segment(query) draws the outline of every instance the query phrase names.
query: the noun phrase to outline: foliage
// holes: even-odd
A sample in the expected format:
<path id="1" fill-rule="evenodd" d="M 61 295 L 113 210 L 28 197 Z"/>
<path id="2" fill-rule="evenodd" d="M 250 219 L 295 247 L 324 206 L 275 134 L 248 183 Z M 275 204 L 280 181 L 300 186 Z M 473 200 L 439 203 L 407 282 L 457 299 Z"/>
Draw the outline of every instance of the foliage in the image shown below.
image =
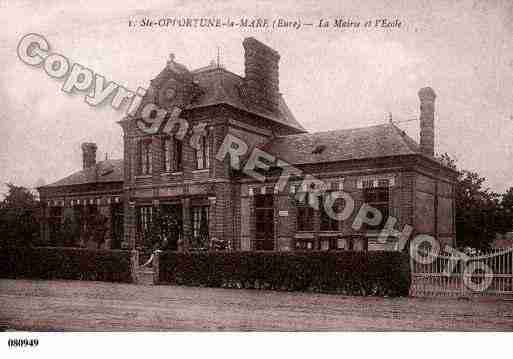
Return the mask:
<path id="1" fill-rule="evenodd" d="M 3 266 L 0 270 L 0 277 L 15 278 L 65 279 L 93 280 L 119 282 L 134 282 L 132 266 L 132 257 L 137 252 L 120 250 L 93 250 L 78 248 L 46 247 L 18 248 L 12 247 L 0 252 L 0 262 Z"/>
<path id="2" fill-rule="evenodd" d="M 39 203 L 31 192 L 26 188 L 21 186 L 17 186 L 11 183 L 7 183 L 8 193 L 2 202 L 0 202 L 0 247 L 10 247 L 14 246 L 25 247 L 30 246 L 39 236 Z"/>
<path id="3" fill-rule="evenodd" d="M 148 248 L 166 250 L 176 250 L 178 241 L 180 236 L 181 228 L 180 224 L 174 215 L 158 209 L 154 209 L 152 220 L 149 230 L 144 235 L 144 246 Z"/>
<path id="4" fill-rule="evenodd" d="M 458 169 L 455 161 L 446 153 L 438 158 L 447 166 L 460 172 L 457 179 L 455 204 L 456 210 L 456 228 L 457 244 L 459 248 L 469 247 L 482 250 L 489 248 L 497 233 L 504 233 L 513 230 L 513 188 L 511 188 L 503 195 L 494 192 L 484 186 L 486 178 L 482 177 L 476 172 Z"/>
<path id="5" fill-rule="evenodd" d="M 294 252 L 215 252 L 217 251 L 180 253 L 169 251 L 159 253 L 159 283 L 172 283 L 182 285 L 282 290 L 291 291 L 309 291 L 352 295 L 407 296 L 409 291 L 410 281 L 409 262 L 407 254 L 396 252 L 354 252 L 350 251 L 328 252 L 324 251 Z"/>

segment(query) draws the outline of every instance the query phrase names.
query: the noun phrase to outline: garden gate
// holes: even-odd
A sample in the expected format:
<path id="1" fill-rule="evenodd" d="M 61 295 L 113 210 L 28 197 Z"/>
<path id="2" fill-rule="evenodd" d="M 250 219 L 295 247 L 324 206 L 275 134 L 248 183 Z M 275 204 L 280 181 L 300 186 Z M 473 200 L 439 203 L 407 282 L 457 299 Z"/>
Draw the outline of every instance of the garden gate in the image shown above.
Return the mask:
<path id="1" fill-rule="evenodd" d="M 482 296 L 498 296 L 513 295 L 513 279 L 512 262 L 513 248 L 493 250 L 493 251 L 483 255 L 468 256 L 461 254 L 428 254 L 419 258 L 411 257 L 411 274 L 412 280 L 410 291 L 410 296 L 448 296 L 459 297 Z"/>

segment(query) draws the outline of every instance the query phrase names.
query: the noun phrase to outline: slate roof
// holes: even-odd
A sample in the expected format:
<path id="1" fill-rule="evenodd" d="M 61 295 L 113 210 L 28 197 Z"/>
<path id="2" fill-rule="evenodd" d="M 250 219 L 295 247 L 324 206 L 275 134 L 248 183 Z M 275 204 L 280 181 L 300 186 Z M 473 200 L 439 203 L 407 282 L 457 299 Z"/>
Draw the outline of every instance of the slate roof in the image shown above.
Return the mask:
<path id="1" fill-rule="evenodd" d="M 420 147 L 414 140 L 393 124 L 383 124 L 379 125 L 359 128 L 336 130 L 332 131 L 281 136 L 263 146 L 264 150 L 289 163 L 295 165 L 333 162 L 368 158 L 420 154 Z M 42 187 L 54 187 L 75 185 L 88 183 L 123 182 L 123 159 L 101 161 L 91 168 L 76 172 L 58 181 Z"/>
<path id="2" fill-rule="evenodd" d="M 256 106 L 246 99 L 242 90 L 243 78 L 221 67 L 213 65 L 193 71 L 193 78 L 204 92 L 197 100 L 188 107 L 193 108 L 208 106 L 218 104 L 227 104 L 239 109 L 250 112 L 303 132 L 306 132 L 305 128 L 297 121 L 280 94 L 278 112 L 271 112 Z"/>
<path id="3" fill-rule="evenodd" d="M 283 136 L 277 138 L 264 147 L 266 151 L 291 164 L 303 164 L 333 162 L 347 160 L 416 154 L 420 153 L 419 145 L 414 140 L 393 124 L 383 124 L 379 125 L 359 128 Z"/>
<path id="4" fill-rule="evenodd" d="M 113 160 L 107 160 L 99 162 L 94 166 L 74 173 L 66 177 L 55 182 L 41 187 L 55 187 L 75 185 L 90 183 L 117 182 L 123 182 L 123 159 L 115 159 Z"/>
<path id="5" fill-rule="evenodd" d="M 291 111 L 286 104 L 281 94 L 279 100 L 278 112 L 272 112 L 254 104 L 245 96 L 243 88 L 244 79 L 240 76 L 227 70 L 223 67 L 216 64 L 209 65 L 190 72 L 194 81 L 200 88 L 201 94 L 195 98 L 193 102 L 186 107 L 186 109 L 191 109 L 221 104 L 226 104 L 241 110 L 249 112 L 271 120 L 294 129 L 298 132 L 306 132 L 306 130 L 295 118 Z M 155 86 L 159 87 L 168 80 L 172 76 L 173 68 L 168 65 L 150 82 Z M 143 102 L 151 100 L 148 96 Z M 176 64 L 183 67 L 183 65 Z"/>

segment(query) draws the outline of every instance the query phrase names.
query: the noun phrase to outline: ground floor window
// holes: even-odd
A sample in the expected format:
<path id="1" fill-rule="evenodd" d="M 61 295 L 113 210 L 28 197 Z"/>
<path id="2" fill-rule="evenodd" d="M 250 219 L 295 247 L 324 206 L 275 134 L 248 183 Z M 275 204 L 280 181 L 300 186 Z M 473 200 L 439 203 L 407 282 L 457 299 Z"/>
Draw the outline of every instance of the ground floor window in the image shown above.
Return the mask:
<path id="1" fill-rule="evenodd" d="M 382 215 L 382 220 L 377 226 L 373 226 L 372 229 L 382 229 L 387 221 L 389 215 L 390 201 L 389 180 L 387 179 L 378 180 L 377 187 L 373 187 L 373 181 L 363 181 L 363 197 L 364 203 L 373 207 L 377 209 Z"/>
<path id="2" fill-rule="evenodd" d="M 320 231 L 339 231 L 339 221 L 335 218 L 329 215 L 325 208 L 325 204 L 328 200 L 327 201 L 327 196 L 331 196 L 331 192 L 327 192 L 322 196 L 320 196 L 319 206 L 320 214 Z M 339 201 L 342 199 L 337 199 L 333 204 L 332 209 L 335 214 L 339 212 L 340 206 Z"/>
<path id="3" fill-rule="evenodd" d="M 111 249 L 117 249 L 121 248 L 121 244 L 124 232 L 123 223 L 124 219 L 124 215 L 123 204 L 119 203 L 111 205 L 111 216 L 112 224 L 111 222 L 112 230 L 112 238 Z"/>
<path id="4" fill-rule="evenodd" d="M 146 206 L 141 206 L 137 208 L 137 227 L 138 233 L 140 237 L 143 241 L 150 239 L 150 234 L 152 222 L 153 214 L 153 209 L 151 205 Z"/>
<path id="5" fill-rule="evenodd" d="M 50 207 L 49 214 L 48 222 L 49 228 L 49 237 L 50 241 L 58 241 L 60 237 L 62 218 L 62 207 Z"/>
<path id="6" fill-rule="evenodd" d="M 314 209 L 311 205 L 310 200 L 310 193 L 305 193 L 301 199 L 296 200 L 295 205 L 296 203 L 297 223 L 297 231 L 314 231 Z"/>
<path id="7" fill-rule="evenodd" d="M 255 239 L 253 242 L 253 250 L 274 250 L 274 198 L 272 194 L 261 194 L 255 196 Z"/>
<path id="8" fill-rule="evenodd" d="M 200 249 L 208 248 L 208 226 L 209 206 L 195 206 L 191 207 L 192 229 L 192 236 L 191 247 Z"/>

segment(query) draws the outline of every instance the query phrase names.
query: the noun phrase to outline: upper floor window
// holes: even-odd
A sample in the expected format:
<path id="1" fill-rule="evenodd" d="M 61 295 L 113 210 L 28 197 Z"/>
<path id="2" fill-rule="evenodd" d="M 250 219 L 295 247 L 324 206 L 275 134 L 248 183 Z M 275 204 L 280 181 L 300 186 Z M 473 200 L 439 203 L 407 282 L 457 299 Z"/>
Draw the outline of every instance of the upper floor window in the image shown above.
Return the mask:
<path id="1" fill-rule="evenodd" d="M 210 167 L 210 146 L 207 135 L 202 135 L 204 136 L 201 136 L 198 143 L 198 147 L 195 154 L 196 160 L 196 168 L 199 169 L 206 169 Z"/>
<path id="2" fill-rule="evenodd" d="M 382 229 L 387 221 L 389 215 L 390 201 L 390 193 L 389 189 L 390 181 L 387 179 L 382 179 L 378 180 L 377 187 L 374 187 L 370 182 L 364 181 L 363 184 L 363 197 L 364 203 L 373 207 L 377 209 L 382 215 L 382 220 L 379 225 L 372 228 L 378 229 Z"/>
<path id="3" fill-rule="evenodd" d="M 151 174 L 152 172 L 152 144 L 151 140 L 142 140 L 141 142 L 140 140 L 139 152 L 140 174 Z"/>
<path id="4" fill-rule="evenodd" d="M 164 171 L 169 172 L 177 172 L 182 171 L 182 141 L 177 140 L 170 137 L 165 137 L 163 141 L 162 157 L 164 165 Z"/>

